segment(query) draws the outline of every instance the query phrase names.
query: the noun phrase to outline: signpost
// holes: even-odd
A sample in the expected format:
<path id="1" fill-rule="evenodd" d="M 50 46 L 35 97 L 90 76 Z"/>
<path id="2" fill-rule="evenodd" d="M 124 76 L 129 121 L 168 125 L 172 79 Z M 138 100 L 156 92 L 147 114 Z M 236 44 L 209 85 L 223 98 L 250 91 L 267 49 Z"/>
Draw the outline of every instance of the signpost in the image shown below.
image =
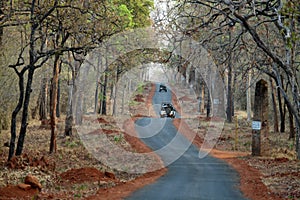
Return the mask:
<path id="1" fill-rule="evenodd" d="M 261 80 L 257 82 L 255 90 L 254 110 L 254 114 L 252 124 L 252 155 L 255 156 L 260 156 L 261 154 L 261 133 L 267 131 L 267 127 L 266 127 L 268 119 L 268 89 L 267 82 L 262 79 Z"/>

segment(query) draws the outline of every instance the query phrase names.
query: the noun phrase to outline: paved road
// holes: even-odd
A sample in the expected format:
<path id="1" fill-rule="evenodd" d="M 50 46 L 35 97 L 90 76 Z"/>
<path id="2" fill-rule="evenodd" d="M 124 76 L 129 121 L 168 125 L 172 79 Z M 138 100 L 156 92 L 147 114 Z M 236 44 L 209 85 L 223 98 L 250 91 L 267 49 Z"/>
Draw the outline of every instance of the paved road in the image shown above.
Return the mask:
<path id="1" fill-rule="evenodd" d="M 136 121 L 136 128 L 143 141 L 157 153 L 168 167 L 168 172 L 154 183 L 147 186 L 135 192 L 126 199 L 131 200 L 188 200 L 192 199 L 203 200 L 225 200 L 229 199 L 234 200 L 241 199 L 245 199 L 242 195 L 238 188 L 239 178 L 237 173 L 223 161 L 209 156 L 202 159 L 198 158 L 199 150 L 180 134 L 178 134 L 176 129 L 172 123 L 172 119 L 163 119 L 157 118 L 153 119 L 149 118 L 144 118 Z M 161 93 L 157 92 L 153 98 L 153 103 L 158 105 L 162 101 L 170 101 L 171 97 L 170 93 Z"/>

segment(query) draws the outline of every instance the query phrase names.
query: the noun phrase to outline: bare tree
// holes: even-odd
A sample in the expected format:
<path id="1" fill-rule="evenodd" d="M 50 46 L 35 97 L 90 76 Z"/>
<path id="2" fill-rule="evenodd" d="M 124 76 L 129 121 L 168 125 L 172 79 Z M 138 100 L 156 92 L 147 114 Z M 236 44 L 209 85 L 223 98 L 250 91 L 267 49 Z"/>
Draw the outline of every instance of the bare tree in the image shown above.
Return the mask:
<path id="1" fill-rule="evenodd" d="M 40 25 L 47 17 L 51 15 L 57 5 L 57 1 L 54 2 L 53 6 L 40 16 L 42 18 L 36 18 L 36 1 L 33 0 L 30 5 L 30 9 L 29 22 L 30 23 L 29 38 L 28 44 L 24 45 L 21 49 L 17 62 L 9 67 L 13 68 L 18 76 L 19 80 L 19 86 L 20 94 L 18 103 L 15 109 L 12 114 L 11 127 L 11 133 L 10 148 L 8 158 L 9 161 L 14 153 L 15 146 L 16 132 L 16 118 L 19 111 L 23 108 L 22 115 L 21 126 L 15 155 L 20 155 L 23 150 L 23 146 L 27 128 L 28 110 L 32 88 L 33 76 L 36 69 L 42 66 L 48 59 L 51 54 L 39 54 L 37 49 L 38 45 L 36 38 L 39 38 L 38 33 L 38 29 Z M 28 48 L 29 55 L 29 60 L 27 64 L 25 62 L 24 54 Z M 26 88 L 24 85 L 24 76 L 27 71 L 27 77 Z M 44 41 L 40 41 L 42 42 L 39 50 L 44 51 Z"/>
<path id="2" fill-rule="evenodd" d="M 253 65 L 256 69 L 268 75 L 275 80 L 278 90 L 282 96 L 287 107 L 291 112 L 294 118 L 296 126 L 296 147 L 298 158 L 300 158 L 299 136 L 300 134 L 300 112 L 299 77 L 297 69 L 298 68 L 295 55 L 299 54 L 296 40 L 294 36 L 299 25 L 297 18 L 297 14 L 299 5 L 298 1 L 266 0 L 268 1 L 225 1 L 219 0 L 207 1 L 201 0 L 189 1 L 173 1 L 174 7 L 170 10 L 177 12 L 176 19 L 174 17 L 172 26 L 176 26 L 187 33 L 192 34 L 196 38 L 204 42 L 214 53 L 218 48 L 215 46 L 224 47 L 229 45 L 222 41 L 226 32 L 224 27 L 235 26 L 235 35 L 230 44 L 233 49 L 238 46 L 243 45 L 248 48 L 255 49 L 257 56 Z M 222 54 L 218 54 L 218 66 L 222 66 Z M 179 23 L 180 19 L 189 23 Z M 289 86 L 285 90 L 284 86 L 287 82 Z M 249 44 L 243 41 L 246 36 Z M 169 16 L 175 16 L 175 14 L 169 14 Z"/>

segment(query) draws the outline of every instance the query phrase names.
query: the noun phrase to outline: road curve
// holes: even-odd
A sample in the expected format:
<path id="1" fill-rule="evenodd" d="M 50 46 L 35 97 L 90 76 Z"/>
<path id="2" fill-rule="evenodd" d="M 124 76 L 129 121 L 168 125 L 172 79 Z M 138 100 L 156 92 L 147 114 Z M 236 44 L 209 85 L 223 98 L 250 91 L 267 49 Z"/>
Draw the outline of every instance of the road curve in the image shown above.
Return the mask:
<path id="1" fill-rule="evenodd" d="M 183 136 L 179 133 L 173 124 L 171 119 L 149 118 L 142 118 L 136 122 L 136 129 L 142 140 L 160 156 L 168 168 L 168 172 L 154 183 L 134 192 L 125 199 L 132 200 L 190 200 L 194 199 L 201 200 L 240 200 L 245 199 L 240 191 L 238 187 L 239 183 L 239 175 L 228 164 L 221 160 L 210 156 L 200 159 L 198 156 L 200 151 Z M 157 91 L 153 98 L 153 104 L 159 104 L 163 101 L 171 101 L 171 92 L 163 93 Z"/>

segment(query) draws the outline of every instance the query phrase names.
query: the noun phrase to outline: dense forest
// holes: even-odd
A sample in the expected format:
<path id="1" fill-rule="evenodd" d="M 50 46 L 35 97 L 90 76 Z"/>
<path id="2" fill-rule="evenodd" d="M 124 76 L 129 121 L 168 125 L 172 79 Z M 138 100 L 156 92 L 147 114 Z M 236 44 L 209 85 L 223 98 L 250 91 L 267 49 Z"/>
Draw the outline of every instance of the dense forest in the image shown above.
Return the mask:
<path id="1" fill-rule="evenodd" d="M 155 2 L 142 0 L 136 1 L 91 1 L 87 0 L 75 1 L 4 1 L 0 2 L 1 10 L 1 88 L 0 129 L 10 129 L 11 133 L 10 148 L 8 159 L 15 155 L 22 154 L 28 119 L 39 119 L 44 124 L 48 119 L 51 124 L 51 136 L 50 153 L 55 152 L 56 148 L 56 119 L 65 116 L 65 135 L 71 135 L 73 122 L 80 123 L 80 116 L 73 113 L 72 104 L 72 95 L 76 90 L 74 82 L 87 55 L 102 44 L 107 39 L 116 34 L 139 28 L 152 26 L 172 42 L 178 32 L 182 37 L 179 42 L 184 42 L 185 37 L 190 38 L 202 45 L 209 52 L 217 66 L 225 86 L 226 92 L 226 120 L 232 123 L 235 110 L 246 110 L 248 114 L 248 120 L 251 120 L 255 82 L 262 78 L 267 81 L 270 93 L 270 100 L 269 125 L 275 133 L 289 133 L 289 140 L 294 140 L 298 157 L 300 156 L 299 137 L 300 128 L 299 71 L 299 6 L 297 1 L 282 1 L 276 0 L 248 2 L 228 1 L 172 1 L 163 3 L 164 9 L 155 11 L 150 19 L 150 14 Z M 189 60 L 180 58 L 171 52 L 160 52 L 156 50 L 146 49 L 142 51 L 134 51 L 129 54 L 118 63 L 104 69 L 98 69 L 99 73 L 96 95 L 95 111 L 103 115 L 114 114 L 107 110 L 107 94 L 116 82 L 119 75 L 137 63 L 158 62 L 165 63 L 174 73 L 179 72 L 187 84 L 192 84 L 200 99 L 205 97 L 201 90 L 203 83 L 198 72 L 190 68 L 196 66 L 188 66 Z"/>
<path id="2" fill-rule="evenodd" d="M 232 122 L 232 117 L 236 108 L 247 109 L 249 121 L 251 118 L 251 100 L 251 89 L 258 80 L 262 78 L 268 82 L 270 94 L 270 104 L 272 108 L 269 114 L 270 120 L 269 127 L 273 126 L 274 133 L 282 132 L 280 133 L 289 132 L 289 140 L 294 140 L 298 157 L 300 156 L 299 147 L 299 113 L 300 109 L 299 82 L 299 2 L 295 1 L 257 1 L 253 2 L 235 1 L 186 1 L 175 4 L 170 3 L 170 11 L 167 17 L 173 19 L 172 27 L 190 35 L 206 47 L 214 59 L 223 77 L 227 76 L 224 80 L 227 91 L 227 100 L 226 117 L 228 122 Z M 285 124 L 289 124 L 288 131 Z"/>
<path id="3" fill-rule="evenodd" d="M 182 87 L 194 94 L 199 107 L 187 114 L 197 114 L 197 128 L 200 129 L 201 117 L 205 116 L 206 120 L 221 118 L 225 120 L 225 127 L 236 126 L 231 130 L 241 131 L 251 129 L 252 121 L 263 119 L 262 145 L 276 147 L 279 142 L 272 144 L 272 138 L 284 138 L 285 148 L 293 152 L 293 159 L 300 160 L 300 45 L 300 2 L 296 0 L 258 0 L 254 1 L 236 0 L 118 0 L 0 0 L 0 135 L 9 132 L 9 141 L 4 141 L 8 151 L 4 151 L 7 163 L 26 152 L 26 138 L 31 121 L 38 121 L 41 126 L 48 126 L 48 142 L 39 145 L 47 146 L 49 155 L 56 155 L 58 147 L 58 136 L 72 140 L 77 133 L 76 126 L 82 124 L 85 118 L 92 115 L 118 118 L 119 114 L 131 117 L 131 113 L 127 112 L 128 107 L 139 105 L 139 97 L 135 94 L 150 93 L 151 75 L 156 65 L 163 69 L 152 76 L 166 80 L 168 84 Z M 266 87 L 264 92 L 256 90 L 258 83 L 263 83 Z M 255 98 L 266 95 L 266 102 L 261 103 Z M 242 122 L 238 115 L 241 111 L 246 114 Z M 257 109 L 259 103 L 264 112 Z M 177 99 L 179 103 L 185 100 Z M 121 140 L 116 136 L 115 141 Z M 218 78 L 207 78 L 213 76 Z"/>
<path id="4" fill-rule="evenodd" d="M 1 129 L 11 128 L 10 152 L 8 158 L 22 153 L 28 120 L 32 118 L 38 118 L 43 121 L 50 117 L 51 125 L 51 137 L 50 152 L 54 152 L 56 148 L 56 118 L 60 116 L 60 88 L 62 84 L 72 87 L 72 83 L 78 75 L 79 69 L 89 51 L 97 47 L 105 39 L 124 30 L 147 26 L 151 24 L 149 16 L 150 10 L 153 6 L 153 2 L 149 1 L 55 1 L 1 1 L 1 66 L 1 81 L 3 85 L 1 92 Z M 68 112 L 72 104 L 66 105 L 62 112 L 68 113 L 66 119 L 68 126 L 73 120 L 72 113 Z M 18 123 L 20 123 L 17 145 L 15 145 Z M 66 135 L 70 135 L 71 128 L 66 127 Z M 102 113 L 107 114 L 104 106 Z M 108 81 L 106 75 L 104 85 Z M 6 112 L 12 112 L 11 117 Z M 102 91 L 104 97 L 106 91 Z"/>

